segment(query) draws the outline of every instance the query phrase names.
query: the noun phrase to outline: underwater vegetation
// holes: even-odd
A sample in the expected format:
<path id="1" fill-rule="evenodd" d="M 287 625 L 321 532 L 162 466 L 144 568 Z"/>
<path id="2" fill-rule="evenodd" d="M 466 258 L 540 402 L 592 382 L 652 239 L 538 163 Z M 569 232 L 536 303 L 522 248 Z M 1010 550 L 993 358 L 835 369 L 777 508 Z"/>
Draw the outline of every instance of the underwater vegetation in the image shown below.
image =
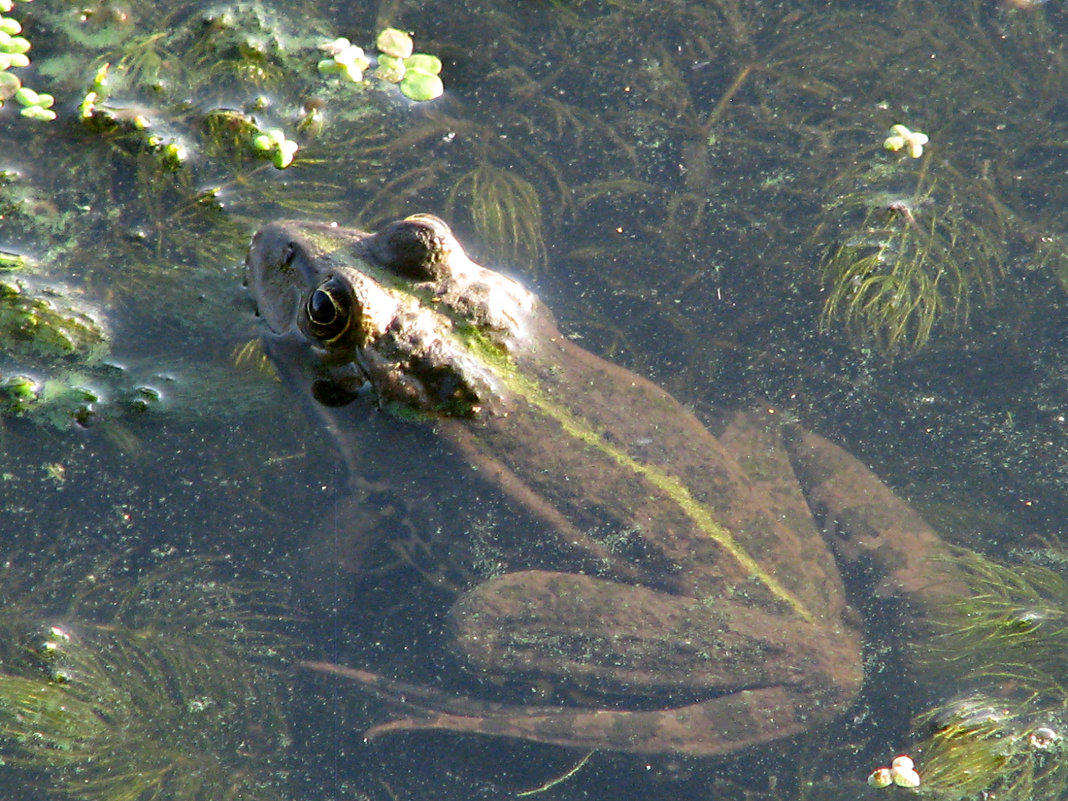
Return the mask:
<path id="1" fill-rule="evenodd" d="M 446 215 L 451 218 L 469 217 L 479 241 L 495 244 L 494 255 L 508 264 L 542 265 L 546 259 L 540 199 L 534 186 L 516 173 L 485 163 L 465 174 L 453 185 L 445 200 L 444 209 Z"/>
<path id="2" fill-rule="evenodd" d="M 21 22 L 14 16 L 3 16 L 15 12 L 15 0 L 0 0 L 0 109 L 5 101 L 13 98 L 20 107 L 20 115 L 26 118 L 41 121 L 49 121 L 56 118 L 56 113 L 52 108 L 56 100 L 52 95 L 44 92 L 38 92 L 23 84 L 21 78 L 15 73 L 11 72 L 11 68 L 24 68 L 29 66 L 31 62 L 28 53 L 32 46 L 31 42 L 23 36 Z"/>
<path id="3" fill-rule="evenodd" d="M 439 83 L 440 60 L 428 54 L 411 54 L 400 63 L 412 73 L 400 89 L 378 78 L 340 81 L 324 65 L 323 50 L 341 42 L 327 20 L 310 13 L 294 17 L 257 0 L 244 0 L 199 11 L 179 2 L 124 9 L 103 1 L 76 7 L 55 3 L 37 3 L 26 30 L 35 40 L 35 66 L 66 110 L 74 103 L 85 134 L 77 157 L 60 156 L 61 171 L 77 170 L 84 188 L 77 200 L 110 229 L 148 251 L 124 262 L 207 263 L 229 247 L 235 262 L 261 213 L 249 211 L 260 204 L 306 214 L 343 207 L 334 167 L 342 163 L 354 182 L 373 172 L 369 161 L 360 162 L 360 150 L 389 137 L 415 107 L 399 93 L 427 92 L 427 84 Z M 49 164 L 57 157 L 41 150 L 56 142 L 38 138 L 24 156 Z M 310 170 L 287 179 L 285 192 L 278 192 L 278 173 L 298 160 Z M 57 180 L 56 198 L 61 209 L 72 188 Z M 70 226 L 63 244 L 67 252 L 79 250 L 70 241 L 82 231 Z M 139 202 L 126 203 L 133 190 Z"/>
<path id="4" fill-rule="evenodd" d="M 96 314 L 72 301 L 70 289 L 57 284 L 37 284 L 30 274 L 30 262 L 24 257 L 13 254 L 6 269 L 0 269 L 0 339 L 5 344 L 0 359 L 0 416 L 29 414 L 40 415 L 59 427 L 64 427 L 74 420 L 85 422 L 92 414 L 93 392 L 84 386 L 80 371 L 93 368 L 107 352 L 110 336 Z"/>
<path id="5" fill-rule="evenodd" d="M 362 169 L 353 142 L 376 143 L 408 115 L 410 105 L 395 86 L 377 81 L 344 84 L 319 72 L 316 65 L 330 25 L 311 16 L 297 20 L 254 0 L 200 10 L 175 2 L 128 8 L 102 1 L 75 6 L 47 1 L 18 6 L 24 38 L 32 43 L 34 75 L 56 93 L 63 118 L 55 125 L 0 129 L 0 147 L 6 158 L 0 181 L 0 246 L 8 255 L 0 272 L 0 332 L 5 335 L 0 361 L 0 411 L 62 427 L 98 419 L 111 398 L 136 411 L 155 405 L 161 396 L 158 375 L 135 385 L 127 374 L 130 341 L 123 341 L 106 364 L 102 359 L 113 322 L 147 337 L 166 329 L 226 338 L 225 325 L 238 327 L 230 288 L 240 285 L 237 275 L 249 234 L 266 216 L 338 215 L 343 187 L 332 183 L 342 161 L 355 182 Z M 279 170 L 290 165 L 299 150 L 304 170 L 280 182 Z M 412 73 L 433 67 L 422 54 Z M 96 328 L 97 345 L 85 339 Z"/>
<path id="6" fill-rule="evenodd" d="M 920 655 L 923 665 L 963 689 L 958 695 L 918 717 L 913 726 L 917 732 L 929 733 L 918 749 L 922 752 L 924 788 L 940 799 L 995 797 L 1004 801 L 1040 801 L 1062 797 L 1068 786 L 1068 675 L 1064 657 L 1068 643 L 1068 569 L 1062 549 L 1050 548 L 1037 553 L 1038 559 L 1024 565 L 999 563 L 973 553 L 962 552 L 954 557 L 972 594 L 933 616 L 940 632 L 930 650 Z"/>
<path id="7" fill-rule="evenodd" d="M 1032 277 L 1050 270 L 1068 287 L 1063 186 L 1065 67 L 1063 12 L 1052 3 L 1015 14 L 984 0 L 867 3 L 621 0 L 545 3 L 382 3 L 379 17 L 367 3 L 362 24 L 341 27 L 326 4 L 307 3 L 288 15 L 278 2 L 212 3 L 210 13 L 183 3 L 35 2 L 18 8 L 37 71 L 33 86 L 55 94 L 60 115 L 83 117 L 32 127 L 13 101 L 5 111 L 17 126 L 33 201 L 0 222 L 6 249 L 14 233 L 60 285 L 68 272 L 85 281 L 92 304 L 106 304 L 123 348 L 131 340 L 169 367 L 177 347 L 229 353 L 244 318 L 231 299 L 240 282 L 239 265 L 250 231 L 272 216 L 335 219 L 369 228 L 413 211 L 435 211 L 464 228 L 464 244 L 486 261 L 536 272 L 570 321 L 609 340 L 590 344 L 667 374 L 689 397 L 722 399 L 756 390 L 780 400 L 808 390 L 813 405 L 849 411 L 812 391 L 816 371 L 859 388 L 851 400 L 870 401 L 864 386 L 809 347 L 876 350 L 867 367 L 889 354 L 938 350 L 1001 301 L 1024 267 Z M 437 102 L 409 105 L 394 85 L 383 87 L 322 71 L 323 44 L 345 36 L 369 50 L 382 23 L 416 32 L 418 45 L 442 57 L 448 93 Z M 977 695 L 995 713 L 989 736 L 976 734 L 969 715 L 938 742 L 975 742 L 982 760 L 999 748 L 1036 775 L 1052 764 L 1061 739 L 1041 753 L 1025 749 L 1044 721 L 1004 725 L 1005 701 Z M 901 121 L 932 132 L 921 159 L 877 147 L 890 126 Z M 30 610 L 24 681 L 40 681 L 48 666 L 31 652 L 49 639 L 53 617 Z M 220 397 L 207 415 L 253 388 L 228 371 L 192 404 Z M 119 646 L 91 625 L 81 640 L 63 621 L 84 663 Z M 35 383 L 11 385 L 13 405 L 48 398 L 47 370 L 24 368 Z M 92 392 L 103 379 L 80 352 L 63 386 Z M 726 349 L 753 367 L 743 387 L 723 378 L 716 361 Z M 471 797 L 465 785 L 447 794 L 392 775 L 399 797 Z M 57 684 L 48 689 L 100 730 L 96 707 Z M 81 762 L 54 771 L 12 746 L 9 754 L 71 786 Z M 994 430 L 962 400 L 942 405 L 945 416 Z M 1048 298 L 1020 304 L 1019 326 L 1049 314 Z M 1051 380 L 1040 401 L 1055 409 L 1064 383 Z M 930 772 L 933 744 L 922 761 L 925 781 L 949 785 Z M 1053 459 L 1037 438 L 1028 462 Z M 98 392 L 69 408 L 102 408 Z M 22 296 L 59 302 L 26 284 Z M 232 755 L 220 762 L 237 772 L 248 766 Z M 1004 447 L 986 455 L 1001 468 Z M 779 382 L 768 363 L 785 364 Z M 207 376 L 212 363 L 187 371 Z"/>
<path id="8" fill-rule="evenodd" d="M 861 341 L 868 341 L 885 354 L 923 349 L 937 325 L 952 327 L 966 323 L 973 298 L 990 299 L 997 278 L 1003 274 L 1005 233 L 1000 220 L 987 208 L 974 200 L 975 194 L 944 162 L 922 156 L 922 145 L 917 145 L 918 154 L 860 157 L 860 175 L 846 174 L 833 185 L 834 198 L 824 209 L 822 227 L 837 227 L 837 233 L 824 250 L 819 267 L 827 290 L 821 323 L 824 330 L 841 321 Z"/>
<path id="9" fill-rule="evenodd" d="M 143 566 L 121 559 L 91 561 L 82 559 L 42 570 L 28 558 L 7 561 L 0 576 L 0 629 L 3 635 L 0 670 L 0 750 L 7 775 L 20 775 L 54 797 L 101 801 L 252 799 L 266 801 L 284 798 L 282 754 L 290 742 L 282 708 L 284 695 L 279 677 L 289 644 L 277 628 L 289 616 L 266 587 L 235 577 L 224 562 L 169 556 Z"/>

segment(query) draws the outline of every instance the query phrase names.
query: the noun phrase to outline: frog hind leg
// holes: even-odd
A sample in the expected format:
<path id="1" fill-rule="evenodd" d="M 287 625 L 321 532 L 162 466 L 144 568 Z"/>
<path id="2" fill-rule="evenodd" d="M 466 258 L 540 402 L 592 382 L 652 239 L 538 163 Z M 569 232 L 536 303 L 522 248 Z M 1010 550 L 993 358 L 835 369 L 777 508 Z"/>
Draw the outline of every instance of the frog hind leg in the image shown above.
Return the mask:
<path id="1" fill-rule="evenodd" d="M 448 695 L 432 689 L 392 680 L 367 671 L 321 662 L 304 662 L 301 666 L 315 671 L 335 674 L 360 684 L 361 688 L 403 711 L 402 716 L 373 726 L 363 734 L 369 740 L 395 731 L 438 730 L 503 737 L 589 749 L 608 749 L 638 753 L 675 753 L 696 756 L 713 756 L 795 735 L 811 727 L 822 716 L 813 714 L 811 697 L 785 686 L 748 690 L 672 709 L 641 711 L 505 705 Z"/>
<path id="2" fill-rule="evenodd" d="M 783 609 L 762 609 L 749 602 L 724 597 L 703 601 L 584 575 L 541 571 L 518 571 L 488 580 L 461 596 L 450 611 L 454 647 L 470 669 L 481 674 L 535 682 L 548 677 L 561 691 L 568 688 L 605 702 L 579 706 L 533 706 L 477 701 L 387 679 L 366 671 L 316 664 L 307 667 L 344 676 L 383 700 L 399 717 L 368 730 L 368 738 L 398 730 L 435 729 L 507 737 L 566 746 L 646 753 L 721 754 L 795 734 L 833 717 L 851 704 L 862 679 L 858 634 L 841 621 L 809 623 Z"/>
<path id="3" fill-rule="evenodd" d="M 857 458 L 829 440 L 795 425 L 784 426 L 784 440 L 795 472 L 814 515 L 821 524 L 826 538 L 840 561 L 850 565 L 870 583 L 877 596 L 905 601 L 919 613 L 967 592 L 952 566 L 949 549 L 915 509 L 899 497 Z"/>

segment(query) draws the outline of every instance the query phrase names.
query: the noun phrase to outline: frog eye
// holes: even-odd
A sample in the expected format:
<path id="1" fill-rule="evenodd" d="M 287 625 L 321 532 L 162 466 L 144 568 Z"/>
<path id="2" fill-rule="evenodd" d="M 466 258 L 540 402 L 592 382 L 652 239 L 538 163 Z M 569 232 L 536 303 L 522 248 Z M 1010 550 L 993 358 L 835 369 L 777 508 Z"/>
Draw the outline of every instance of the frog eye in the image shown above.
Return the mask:
<path id="1" fill-rule="evenodd" d="M 319 285 L 309 296 L 305 308 L 309 332 L 326 344 L 334 343 L 348 330 L 352 317 L 352 302 L 342 283 L 334 277 Z"/>

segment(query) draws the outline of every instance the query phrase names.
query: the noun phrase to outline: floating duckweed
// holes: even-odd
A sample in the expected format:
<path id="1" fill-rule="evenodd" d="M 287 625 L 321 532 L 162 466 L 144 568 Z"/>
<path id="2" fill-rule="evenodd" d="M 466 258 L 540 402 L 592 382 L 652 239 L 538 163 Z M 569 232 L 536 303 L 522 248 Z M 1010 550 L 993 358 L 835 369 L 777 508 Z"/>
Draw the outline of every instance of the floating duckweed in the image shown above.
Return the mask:
<path id="1" fill-rule="evenodd" d="M 890 769 L 886 767 L 881 767 L 874 770 L 868 777 L 867 782 L 870 786 L 881 789 L 891 786 L 893 784 L 893 780 Z"/>
<path id="2" fill-rule="evenodd" d="M 442 63 L 440 59 L 433 55 L 421 53 L 416 53 L 404 59 L 404 65 L 407 70 L 418 70 L 427 73 L 436 75 L 441 73 L 442 67 Z"/>
<path id="3" fill-rule="evenodd" d="M 31 44 L 25 37 L 19 36 L 5 36 L 0 38 L 0 50 L 10 54 L 27 54 L 31 48 Z"/>
<path id="4" fill-rule="evenodd" d="M 31 106 L 23 108 L 20 112 L 20 115 L 27 118 L 42 121 L 50 121 L 55 119 L 57 115 L 53 110 L 47 108 L 43 108 L 39 106 Z"/>
<path id="5" fill-rule="evenodd" d="M 376 47 L 381 53 L 403 60 L 411 55 L 414 47 L 412 37 L 406 32 L 393 28 L 386 28 L 377 36 Z"/>
<path id="6" fill-rule="evenodd" d="M 376 77 L 384 81 L 392 83 L 399 83 L 405 75 L 406 69 L 403 59 L 397 57 L 386 55 L 381 55 L 378 60 L 378 66 L 375 72 Z"/>
<path id="7" fill-rule="evenodd" d="M 15 74 L 5 71 L 0 71 L 0 101 L 13 97 L 17 91 L 21 88 L 21 80 Z"/>
<path id="8" fill-rule="evenodd" d="M 408 69 L 405 73 L 404 77 L 400 84 L 400 92 L 413 101 L 428 101 L 440 97 L 444 91 L 443 83 L 438 75 L 418 69 Z"/>
<path id="9" fill-rule="evenodd" d="M 279 169 L 284 169 L 291 164 L 299 146 L 295 141 L 287 139 L 281 129 L 274 129 L 265 133 L 261 133 L 253 137 L 252 142 L 253 148 L 270 156 L 275 166 Z"/>
<path id="10" fill-rule="evenodd" d="M 31 50 L 31 44 L 28 39 L 20 35 L 23 29 L 21 23 L 13 18 L 0 16 L 0 108 L 5 100 L 14 96 L 23 108 L 19 111 L 23 117 L 45 121 L 55 119 L 57 114 L 49 108 L 55 103 L 51 95 L 37 93 L 21 84 L 21 80 L 7 71 L 11 68 L 21 68 L 29 66 L 30 60 L 26 54 Z M 0 13 L 8 13 L 14 6 L 13 2 L 4 0 L 0 5 Z"/>
<path id="11" fill-rule="evenodd" d="M 17 102 L 22 106 L 21 115 L 28 118 L 48 121 L 56 118 L 56 113 L 50 109 L 54 105 L 55 99 L 51 94 L 43 93 L 38 93 L 27 87 L 22 87 L 16 91 L 14 96 Z"/>
<path id="12" fill-rule="evenodd" d="M 366 58 L 363 49 L 352 44 L 348 39 L 341 37 L 319 47 L 329 54 L 330 58 L 320 60 L 317 65 L 320 72 L 327 74 L 335 74 L 340 73 L 353 82 L 363 81 L 363 74 L 370 64 L 370 60 Z"/>
<path id="13" fill-rule="evenodd" d="M 909 788 L 917 788 L 920 784 L 920 778 L 915 768 L 913 760 L 908 755 L 899 755 L 892 762 L 890 767 L 881 767 L 874 770 L 868 777 L 867 782 L 870 786 L 880 789 L 894 785 Z"/>
<path id="14" fill-rule="evenodd" d="M 891 135 L 885 139 L 883 144 L 884 148 L 893 152 L 906 148 L 911 158 L 919 158 L 923 155 L 924 147 L 930 139 L 925 133 L 912 131 L 904 125 L 897 124 L 891 127 Z"/>
<path id="15" fill-rule="evenodd" d="M 377 38 L 376 46 L 379 51 L 374 76 L 384 82 L 398 84 L 402 94 L 414 101 L 428 101 L 441 96 L 445 90 L 439 75 L 442 69 L 442 62 L 437 56 L 423 53 L 413 53 L 413 43 L 410 35 L 397 29 L 390 28 L 382 31 Z M 340 37 L 319 47 L 329 55 L 317 63 L 318 72 L 325 75 L 339 74 L 354 82 L 360 82 L 371 63 L 361 48 L 352 44 L 347 38 Z"/>
<path id="16" fill-rule="evenodd" d="M 913 760 L 908 755 L 900 755 L 891 762 L 890 773 L 893 783 L 898 786 L 910 788 L 914 788 L 920 786 L 920 778 L 915 768 Z"/>
<path id="17" fill-rule="evenodd" d="M 18 68 L 27 67 L 30 62 L 29 58 L 24 54 L 18 53 L 7 53 L 0 51 L 0 70 L 6 70 L 12 67 Z"/>

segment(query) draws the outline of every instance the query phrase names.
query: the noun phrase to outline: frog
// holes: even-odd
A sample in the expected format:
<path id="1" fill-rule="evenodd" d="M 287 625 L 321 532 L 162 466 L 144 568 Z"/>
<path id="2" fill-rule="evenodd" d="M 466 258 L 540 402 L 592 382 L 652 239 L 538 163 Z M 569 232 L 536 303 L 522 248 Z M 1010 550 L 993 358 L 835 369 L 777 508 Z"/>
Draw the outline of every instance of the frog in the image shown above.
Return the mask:
<path id="1" fill-rule="evenodd" d="M 368 232 L 328 223 L 284 220 L 267 224 L 254 235 L 246 261 L 246 279 L 267 353 L 275 368 L 329 432 L 353 472 L 357 461 L 377 463 L 411 494 L 442 476 L 427 453 L 437 447 L 453 461 L 452 483 L 494 493 L 527 532 L 494 570 L 459 589 L 446 610 L 450 647 L 463 669 L 481 678 L 567 688 L 550 704 L 492 700 L 413 683 L 360 668 L 309 659 L 303 667 L 347 678 L 382 701 L 389 715 L 366 731 L 368 739 L 400 731 L 433 730 L 633 753 L 715 756 L 802 733 L 847 711 L 861 689 L 863 621 L 852 598 L 866 592 L 918 615 L 961 590 L 945 566 L 946 546 L 924 519 L 857 458 L 766 404 L 703 419 L 653 381 L 588 351 L 562 333 L 548 307 L 517 280 L 472 261 L 444 220 L 418 213 Z M 351 434 L 372 418 L 413 438 L 386 454 L 367 454 Z M 339 536 L 337 560 L 365 548 L 366 530 L 353 523 L 354 534 Z M 441 521 L 453 512 L 449 494 L 413 503 Z"/>

